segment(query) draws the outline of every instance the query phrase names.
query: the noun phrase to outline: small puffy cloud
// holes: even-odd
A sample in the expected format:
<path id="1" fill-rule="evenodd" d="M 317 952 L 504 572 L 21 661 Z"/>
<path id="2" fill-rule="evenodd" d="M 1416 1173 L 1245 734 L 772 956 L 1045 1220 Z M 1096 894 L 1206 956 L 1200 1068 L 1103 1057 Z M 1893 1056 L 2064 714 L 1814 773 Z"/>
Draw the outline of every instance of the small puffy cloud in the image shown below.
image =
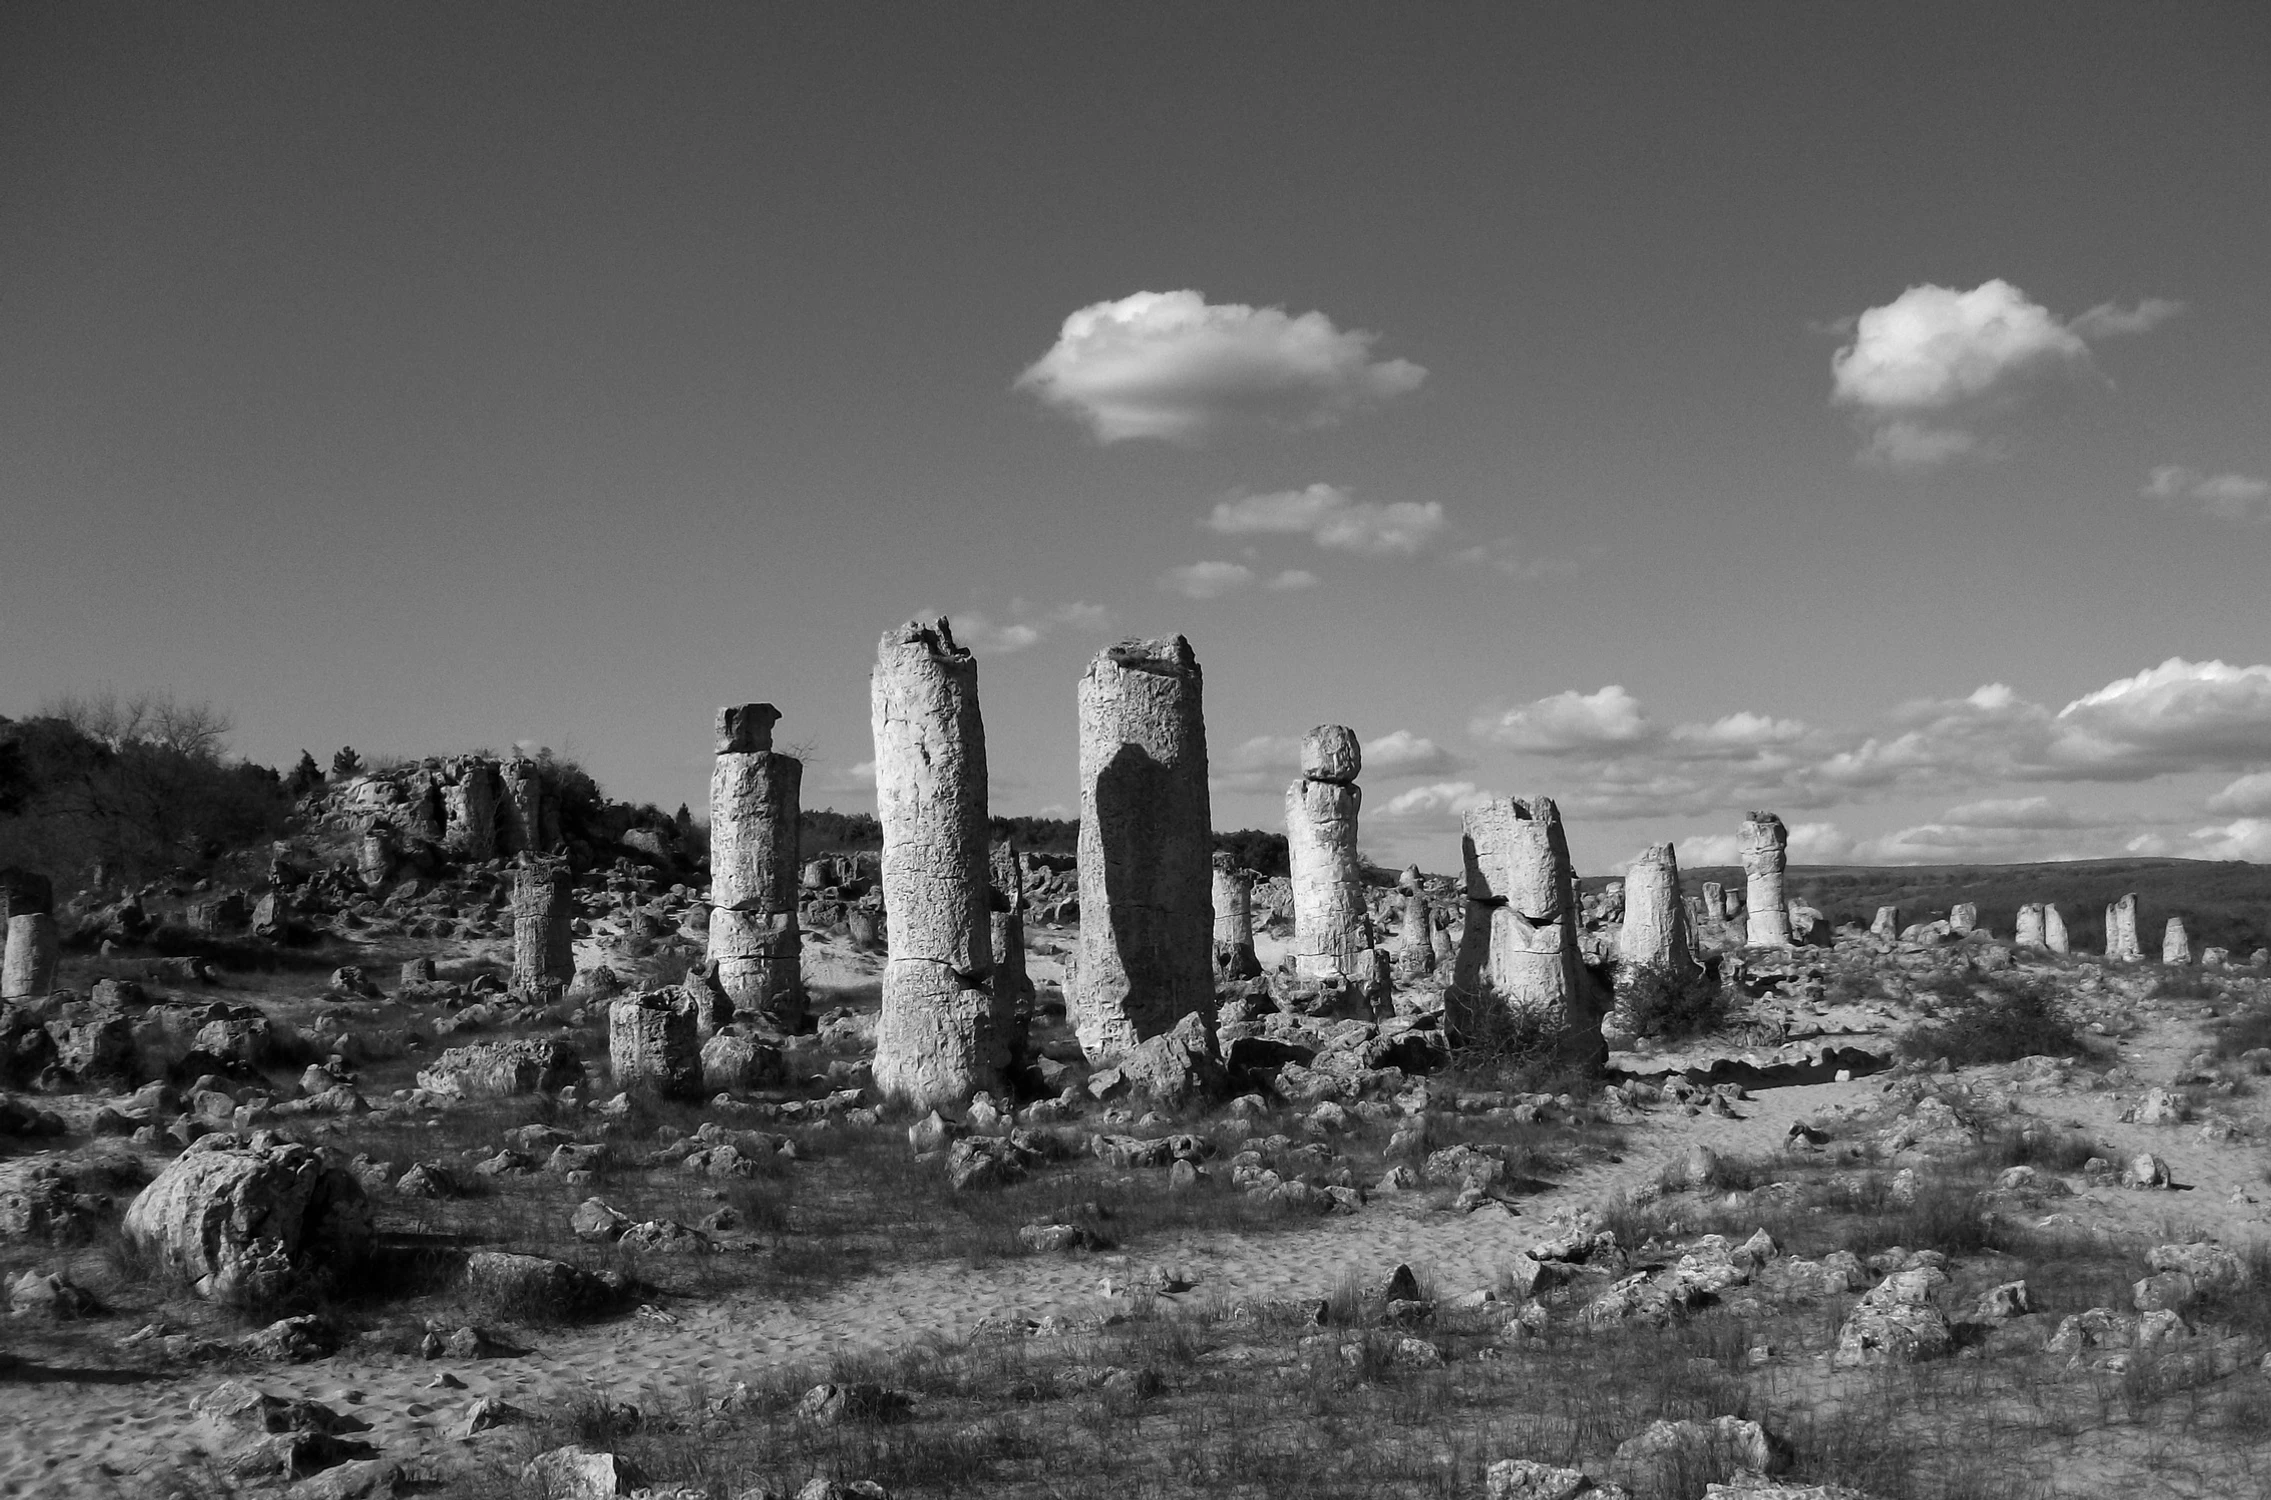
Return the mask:
<path id="1" fill-rule="evenodd" d="M 1832 403 L 1852 409 L 1870 429 L 1861 460 L 1901 469 L 1926 469 L 1960 457 L 1992 455 L 1996 450 L 1973 430 L 1976 420 L 2012 404 L 2036 383 L 2089 370 L 2091 363 L 2089 339 L 2142 333 L 2173 317 L 2181 305 L 2162 299 L 2147 299 L 2126 310 L 2107 302 L 2064 322 L 2008 281 L 1993 278 L 1968 291 L 1929 284 L 1913 285 L 1889 303 L 1865 310 L 1852 321 L 1850 339 L 1832 358 Z"/>
<path id="2" fill-rule="evenodd" d="M 997 621 L 978 611 L 957 612 L 950 616 L 950 625 L 958 642 L 974 652 L 993 655 L 1009 654 L 1033 647 L 1060 627 L 1109 632 L 1113 623 L 1108 609 L 1080 601 L 1058 606 L 1039 606 L 1021 598 L 1011 600 L 1008 620 Z"/>
<path id="3" fill-rule="evenodd" d="M 1790 864 L 1844 863 L 1854 855 L 1856 842 L 1833 822 L 1817 821 L 1790 824 L 1787 857 Z M 1683 869 L 1740 865 L 1743 860 L 1739 833 L 1723 833 L 1678 840 L 1676 850 Z"/>
<path id="4" fill-rule="evenodd" d="M 1256 579 L 1253 570 L 1236 562 L 1209 560 L 1170 569 L 1157 580 L 1159 588 L 1195 599 L 1214 599 L 1250 585 Z"/>
<path id="5" fill-rule="evenodd" d="M 1450 553 L 1447 560 L 1455 566 L 1466 568 L 1487 568 L 1519 581 L 1529 581 L 1548 576 L 1571 573 L 1577 570 L 1576 562 L 1565 558 L 1532 554 L 1514 536 L 1504 536 L 1491 541 L 1466 547 Z"/>
<path id="6" fill-rule="evenodd" d="M 1143 292 L 1085 307 L 1066 317 L 1055 345 L 1021 375 L 1016 386 L 1085 421 L 1103 443 L 1146 437 L 1193 444 L 1220 427 L 1244 422 L 1302 429 L 1330 424 L 1362 407 L 1409 393 L 1421 384 L 1426 370 L 1404 359 L 1374 360 L 1375 333 L 1339 329 L 1322 311 L 1290 316 L 1283 308 L 1208 303 L 1199 291 Z"/>
<path id="7" fill-rule="evenodd" d="M 1812 733 L 1803 721 L 1775 718 L 1745 710 L 1736 712 L 1712 722 L 1674 726 L 1669 737 L 1695 758 L 1720 758 L 1751 755 L 1765 749 L 1798 744 Z"/>
<path id="8" fill-rule="evenodd" d="M 1569 754 L 1634 743 L 1654 736 L 1638 701 L 1619 685 L 1611 684 L 1589 695 L 1569 690 L 1476 721 L 1472 728 L 1477 737 L 1520 750 L 1547 755 Z"/>
<path id="9" fill-rule="evenodd" d="M 1303 590 L 1317 586 L 1320 580 L 1315 574 L 1299 569 L 1285 569 L 1269 579 L 1264 586 L 1271 590 L 1282 592 Z"/>
<path id="10" fill-rule="evenodd" d="M 1255 736 L 1212 758 L 1211 783 L 1218 790 L 1238 792 L 1278 792 L 1300 773 L 1302 740 L 1300 736 Z M 1462 759 L 1430 739 L 1402 728 L 1362 743 L 1362 782 L 1444 774 L 1462 767 Z M 1365 816 L 1371 816 L 1374 808 L 1367 806 Z"/>
<path id="11" fill-rule="evenodd" d="M 2242 860 L 2260 863 L 2271 862 L 2271 818 L 2247 817 L 2223 825 L 2195 829 L 2191 834 L 2192 847 L 2187 851 L 2192 857 L 2215 860 Z"/>
<path id="12" fill-rule="evenodd" d="M 1385 503 L 1355 500 L 1345 488 L 1319 483 L 1302 489 L 1233 497 L 1216 504 L 1205 525 L 1224 535 L 1306 534 L 1320 547 L 1367 556 L 1413 556 L 1426 548 L 1446 527 L 1441 503 L 1400 501 Z"/>
<path id="13" fill-rule="evenodd" d="M 1428 738 L 1400 729 L 1362 744 L 1363 774 L 1366 778 L 1391 778 L 1419 775 L 1440 775 L 1458 768 L 1463 763 L 1461 758 Z"/>
<path id="14" fill-rule="evenodd" d="M 1470 780 L 1434 782 L 1410 788 L 1389 799 L 1377 809 L 1367 809 L 1367 818 L 1406 831 L 1449 831 L 1459 829 L 1463 812 L 1489 801 L 1496 794 L 1479 787 Z"/>
<path id="15" fill-rule="evenodd" d="M 2271 771 L 2246 774 L 2237 778 L 2207 800 L 2206 807 L 2209 812 L 2239 815 L 2271 815 Z"/>
<path id="16" fill-rule="evenodd" d="M 2235 522 L 2271 522 L 2271 481 L 2235 473 L 2209 475 L 2183 466 L 2167 465 L 2155 467 L 2141 493 L 2144 497 L 2159 500 L 2165 504 L 2187 502 L 2197 505 L 2212 517 Z"/>

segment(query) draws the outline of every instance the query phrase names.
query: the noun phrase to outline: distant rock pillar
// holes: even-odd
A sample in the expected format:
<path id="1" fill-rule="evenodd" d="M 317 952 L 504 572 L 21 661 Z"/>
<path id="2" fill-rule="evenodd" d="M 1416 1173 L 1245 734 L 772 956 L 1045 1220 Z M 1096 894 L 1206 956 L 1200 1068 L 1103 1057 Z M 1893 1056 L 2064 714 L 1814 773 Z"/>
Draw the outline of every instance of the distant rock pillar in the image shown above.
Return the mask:
<path id="1" fill-rule="evenodd" d="M 513 899 L 513 990 L 523 998 L 539 1005 L 560 999 L 575 975 L 571 926 L 574 916 L 572 878 L 564 864 L 548 861 L 532 861 L 519 867 Z"/>
<path id="2" fill-rule="evenodd" d="M 2131 962 L 2141 959 L 2142 953 L 2138 943 L 2136 925 L 2136 893 L 2127 893 L 2107 906 L 2105 917 L 2105 956 L 2108 961 Z"/>
<path id="3" fill-rule="evenodd" d="M 645 1087 L 667 1098 L 699 1099 L 702 1095 L 701 1045 L 697 1012 L 698 998 L 677 987 L 619 996 L 609 1006 L 609 1047 L 611 1068 L 618 1088 Z"/>
<path id="4" fill-rule="evenodd" d="M 2013 942 L 2014 947 L 2030 950 L 2042 950 L 2045 946 L 2044 933 L 2045 919 L 2043 906 L 2037 902 L 2021 905 L 2016 915 Z"/>
<path id="5" fill-rule="evenodd" d="M 1355 784 L 1361 770 L 1361 747 L 1352 729 L 1330 724 L 1312 729 L 1302 743 L 1302 777 L 1286 793 L 1286 823 L 1294 922 L 1293 960 L 1296 974 L 1317 979 L 1353 976 L 1374 944 L 1357 843 L 1361 792 Z"/>
<path id="6" fill-rule="evenodd" d="M 1434 972 L 1436 965 L 1433 939 L 1431 906 L 1424 889 L 1420 869 L 1415 864 L 1406 867 L 1399 879 L 1398 886 L 1402 899 L 1402 911 L 1398 946 L 1395 955 L 1395 970 L 1397 977 L 1410 980 L 1422 978 Z"/>
<path id="7" fill-rule="evenodd" d="M 871 715 L 882 840 L 881 885 L 886 917 L 887 955 L 873 1072 L 878 1090 L 922 1108 L 958 1103 L 980 1090 L 1000 1091 L 1011 1051 L 1006 1009 L 993 993 L 986 749 L 974 655 L 957 644 L 945 619 L 930 625 L 914 621 L 883 634 L 871 680 Z"/>
<path id="8" fill-rule="evenodd" d="M 781 715 L 770 703 L 721 707 L 716 713 L 713 772 L 710 789 L 711 875 L 707 953 L 721 990 L 735 1010 L 761 1016 L 779 1030 L 793 1034 L 804 1019 L 805 999 L 800 970 L 797 864 L 802 761 L 772 749 L 772 727 Z"/>
<path id="9" fill-rule="evenodd" d="M 1589 1066 L 1605 1057 L 1600 1012 L 1581 964 L 1577 940 L 1578 910 L 1572 866 L 1557 809 L 1550 799 L 1495 798 L 1462 814 L 1467 911 L 1452 984 L 1446 996 L 1455 1026 L 1469 1040 L 1486 1040 L 1511 1030 L 1555 1040 L 1565 1056 Z"/>
<path id="10" fill-rule="evenodd" d="M 2047 951 L 2058 954 L 2070 953 L 2070 944 L 2067 927 L 2062 914 L 2054 903 L 2046 903 L 2043 907 L 2043 942 Z"/>
<path id="11" fill-rule="evenodd" d="M 1966 935 L 1976 930 L 1978 923 L 1976 903 L 1956 903 L 1950 907 L 1948 919 L 1950 931 L 1958 935 Z"/>
<path id="12" fill-rule="evenodd" d="M 356 863 L 358 877 L 366 890 L 375 892 L 383 888 L 394 873 L 396 852 L 393 841 L 385 827 L 374 826 L 363 833 L 356 845 Z"/>
<path id="13" fill-rule="evenodd" d="M 1027 969 L 1025 926 L 1026 899 L 1023 889 L 1023 870 L 1015 843 L 1005 840 L 991 846 L 989 906 L 993 988 L 997 1000 L 1006 1004 L 1013 1017 L 1010 1039 L 1012 1053 L 1021 1052 L 1025 1018 L 1030 1016 L 1035 990 Z"/>
<path id="14" fill-rule="evenodd" d="M 503 788 L 496 762 L 484 757 L 461 757 L 448 765 L 453 777 L 443 786 L 444 818 L 443 845 L 450 854 L 466 862 L 484 861 L 497 857 L 498 812 Z"/>
<path id="15" fill-rule="evenodd" d="M 1785 894 L 1787 831 L 1781 819 L 1771 812 L 1750 811 L 1741 829 L 1741 851 L 1747 878 L 1746 901 L 1748 916 L 1746 945 L 1754 947 L 1791 947 L 1791 934 Z"/>
<path id="16" fill-rule="evenodd" d="M 1216 852 L 1211 858 L 1211 889 L 1214 920 L 1213 955 L 1217 976 L 1227 980 L 1242 980 L 1257 977 L 1262 971 L 1254 946 L 1251 895 L 1254 873 L 1238 867 L 1234 857 L 1227 852 Z"/>
<path id="17" fill-rule="evenodd" d="M 2162 949 L 2162 963 L 2167 966 L 2181 966 L 2190 964 L 2192 956 L 2187 930 L 2180 916 L 2171 916 L 2165 925 Z"/>
<path id="18" fill-rule="evenodd" d="M 1897 906 L 1885 905 L 1878 908 L 1870 930 L 1872 936 L 1887 940 L 1897 939 L 1901 926 L 1900 913 Z"/>
<path id="19" fill-rule="evenodd" d="M 11 898 L 5 925 L 4 951 L 0 951 L 0 1000 L 10 1001 L 42 998 L 53 991 L 60 948 L 58 927 L 49 909 L 27 910 Z"/>
<path id="20" fill-rule="evenodd" d="M 1718 882 L 1704 882 L 1702 886 L 1701 909 L 1704 920 L 1715 929 L 1725 921 L 1724 893 L 1722 884 Z"/>
<path id="21" fill-rule="evenodd" d="M 1091 1061 L 1108 1060 L 1197 1013 L 1211 1032 L 1214 1016 L 1212 841 L 1201 669 L 1185 637 L 1168 640 L 1129 640 L 1106 649 L 1093 660 L 1078 686 L 1080 821 L 1078 847 L 1080 934 L 1077 966 L 1069 1008 L 1080 1047 Z"/>
<path id="22" fill-rule="evenodd" d="M 1619 936 L 1619 955 L 1625 969 L 1654 968 L 1685 979 L 1699 968 L 1679 891 L 1679 874 L 1674 844 L 1666 843 L 1648 847 L 1629 867 L 1624 883 L 1623 923 Z"/>
<path id="23" fill-rule="evenodd" d="M 543 852 L 541 775 L 537 762 L 516 754 L 500 768 L 499 852 L 508 857 L 527 852 Z"/>

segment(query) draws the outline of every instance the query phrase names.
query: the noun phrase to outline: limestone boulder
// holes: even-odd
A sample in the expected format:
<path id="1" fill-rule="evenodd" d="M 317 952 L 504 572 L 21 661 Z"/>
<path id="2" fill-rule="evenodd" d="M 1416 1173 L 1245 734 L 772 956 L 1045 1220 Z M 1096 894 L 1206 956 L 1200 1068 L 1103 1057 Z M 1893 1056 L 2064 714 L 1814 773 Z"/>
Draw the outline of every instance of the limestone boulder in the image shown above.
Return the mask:
<path id="1" fill-rule="evenodd" d="M 268 1139 L 246 1143 L 227 1133 L 201 1137 L 160 1173 L 129 1207 L 121 1229 L 128 1244 L 162 1268 L 182 1278 L 198 1296 L 229 1303 L 282 1294 L 309 1276 L 350 1271 L 369 1253 L 372 1213 L 360 1179 L 313 1147 Z"/>
<path id="2" fill-rule="evenodd" d="M 584 1066 L 572 1049 L 559 1039 L 522 1038 L 510 1041 L 483 1043 L 449 1049 L 417 1075 L 418 1086 L 430 1092 L 469 1098 L 550 1092 L 583 1082 Z"/>

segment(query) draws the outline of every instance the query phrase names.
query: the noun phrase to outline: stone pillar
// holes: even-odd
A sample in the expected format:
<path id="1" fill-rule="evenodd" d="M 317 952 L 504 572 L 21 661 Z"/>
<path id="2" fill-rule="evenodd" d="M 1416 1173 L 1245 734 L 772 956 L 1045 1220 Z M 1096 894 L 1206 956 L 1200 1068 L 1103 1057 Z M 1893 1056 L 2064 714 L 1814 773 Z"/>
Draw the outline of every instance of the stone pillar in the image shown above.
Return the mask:
<path id="1" fill-rule="evenodd" d="M 2043 942 L 2047 951 L 2058 954 L 2066 954 L 2071 951 L 2066 922 L 2055 903 L 2046 903 L 2043 908 Z"/>
<path id="2" fill-rule="evenodd" d="M 396 851 L 388 830 L 382 827 L 374 827 L 365 831 L 358 840 L 356 860 L 358 877 L 366 890 L 375 892 L 381 889 L 392 876 L 395 866 Z"/>
<path id="3" fill-rule="evenodd" d="M 871 718 L 883 845 L 881 871 L 887 950 L 873 1074 L 879 1091 L 922 1108 L 962 1102 L 979 1090 L 1000 1092 L 1010 1055 L 1009 1009 L 993 993 L 988 867 L 989 845 L 986 750 L 974 656 L 955 642 L 945 619 L 929 625 L 914 621 L 883 634 L 871 680 Z"/>
<path id="4" fill-rule="evenodd" d="M 1975 903 L 1956 903 L 1950 907 L 1948 919 L 1950 929 L 1954 934 L 1963 935 L 1972 933 L 1977 927 L 1977 909 Z"/>
<path id="5" fill-rule="evenodd" d="M 0 1002 L 41 998 L 52 992 L 60 948 L 58 927 L 48 911 L 27 911 L 7 917 L 4 954 L 0 959 Z"/>
<path id="6" fill-rule="evenodd" d="M 2040 950 L 2045 947 L 2044 929 L 2045 925 L 2044 907 L 2038 903 L 2027 903 L 2019 908 L 2016 916 L 2013 945 L 2019 949 Z"/>
<path id="7" fill-rule="evenodd" d="M 1689 894 L 1682 898 L 1688 916 L 1690 933 L 1700 934 L 1707 925 L 1705 904 L 1701 895 Z"/>
<path id="8" fill-rule="evenodd" d="M 1673 843 L 1650 846 L 1629 868 L 1624 883 L 1623 923 L 1619 937 L 1619 955 L 1625 969 L 1658 968 L 1684 979 L 1698 968 L 1684 907 L 1679 899 L 1679 872 Z"/>
<path id="9" fill-rule="evenodd" d="M 1395 970 L 1397 977 L 1409 980 L 1419 979 L 1433 973 L 1435 968 L 1431 907 L 1423 888 L 1421 872 L 1415 864 L 1406 867 L 1399 879 L 1402 907 L 1398 946 L 1395 956 Z"/>
<path id="10" fill-rule="evenodd" d="M 1467 911 L 1452 984 L 1446 998 L 1455 1026 L 1467 1039 L 1487 1041 L 1511 1028 L 1526 1039 L 1551 1040 L 1570 1059 L 1591 1065 L 1606 1055 L 1600 1032 L 1601 1013 L 1581 964 L 1577 942 L 1578 912 L 1572 867 L 1556 806 L 1550 799 L 1496 798 L 1462 814 Z"/>
<path id="11" fill-rule="evenodd" d="M 411 774 L 407 786 L 407 803 L 402 817 L 406 836 L 421 844 L 440 845 L 445 833 L 444 800 L 436 770 L 436 763 L 428 762 Z"/>
<path id="12" fill-rule="evenodd" d="M 1230 981 L 1254 978 L 1263 972 L 1254 948 L 1251 895 L 1254 873 L 1237 867 L 1233 857 L 1224 851 L 1212 855 L 1213 955 L 1217 976 Z"/>
<path id="13" fill-rule="evenodd" d="M 542 782 L 537 762 L 516 754 L 500 770 L 499 852 L 507 857 L 529 852 L 544 852 L 542 825 Z"/>
<path id="14" fill-rule="evenodd" d="M 1302 777 L 1286 793 L 1286 823 L 1294 920 L 1293 960 L 1296 974 L 1319 979 L 1349 976 L 1374 944 L 1356 842 L 1361 794 L 1355 783 L 1361 771 L 1361 748 L 1352 729 L 1332 725 L 1314 727 L 1304 739 Z"/>
<path id="15" fill-rule="evenodd" d="M 466 862 L 486 861 L 497 856 L 498 809 L 503 789 L 496 762 L 483 757 L 468 756 L 449 763 L 452 775 L 443 788 L 445 822 L 443 844 L 450 854 Z"/>
<path id="16" fill-rule="evenodd" d="M 541 1004 L 557 1001 L 575 977 L 571 925 L 575 914 L 570 873 L 562 863 L 531 862 L 519 867 L 512 905 L 514 942 L 513 991 L 528 1001 Z"/>
<path id="17" fill-rule="evenodd" d="M 618 1088 L 645 1087 L 667 1098 L 698 1099 L 702 1097 L 701 1045 L 696 1011 L 697 999 L 676 987 L 618 996 L 609 1006 L 609 1051 L 612 1071 Z"/>
<path id="18" fill-rule="evenodd" d="M 1886 905 L 1878 908 L 1870 930 L 1872 936 L 1887 940 L 1896 940 L 1902 927 L 1898 906 Z"/>
<path id="19" fill-rule="evenodd" d="M 1713 928 L 1721 925 L 1725 918 L 1723 888 L 1720 882 L 1703 882 L 1700 908 L 1704 918 Z"/>
<path id="20" fill-rule="evenodd" d="M 2191 963 L 2191 950 L 2187 930 L 2181 918 L 2173 916 L 2168 919 L 2165 927 L 2162 948 L 2162 961 L 2165 966 L 2181 966 Z"/>
<path id="21" fill-rule="evenodd" d="M 1215 1005 L 1212 954 L 1212 842 L 1201 668 L 1185 638 L 1129 641 L 1107 648 L 1093 660 L 1078 686 L 1080 820 L 1078 851 L 1080 934 L 1077 968 L 1069 1008 L 1080 1047 L 1092 1063 L 1106 1061 L 1197 1013 L 1211 1033 Z"/>
<path id="22" fill-rule="evenodd" d="M 1011 1053 L 1021 1052 L 1025 1021 L 1030 1017 L 1035 991 L 1027 969 L 1025 926 L 1026 901 L 1023 890 L 1023 870 L 1015 843 L 1005 840 L 991 846 L 989 856 L 990 878 L 989 906 L 994 995 L 1008 1006 L 1014 1018 L 1010 1035 Z"/>
<path id="23" fill-rule="evenodd" d="M 2106 907 L 2105 922 L 2105 956 L 2108 961 L 2136 961 L 2142 958 L 2136 931 L 2136 893 L 2128 893 Z"/>
<path id="24" fill-rule="evenodd" d="M 772 727 L 781 715 L 771 704 L 720 707 L 715 720 L 715 757 L 710 789 L 711 873 L 707 951 L 721 989 L 736 1010 L 760 1016 L 785 1033 L 795 1034 L 804 1019 L 805 997 L 801 977 L 797 869 L 802 761 L 772 749 Z"/>
<path id="25" fill-rule="evenodd" d="M 1754 947 L 1790 947 L 1791 939 L 1784 881 L 1788 833 L 1780 818 L 1771 812 L 1750 811 L 1741 829 L 1741 850 L 1747 878 L 1746 905 L 1748 916 L 1746 945 Z"/>

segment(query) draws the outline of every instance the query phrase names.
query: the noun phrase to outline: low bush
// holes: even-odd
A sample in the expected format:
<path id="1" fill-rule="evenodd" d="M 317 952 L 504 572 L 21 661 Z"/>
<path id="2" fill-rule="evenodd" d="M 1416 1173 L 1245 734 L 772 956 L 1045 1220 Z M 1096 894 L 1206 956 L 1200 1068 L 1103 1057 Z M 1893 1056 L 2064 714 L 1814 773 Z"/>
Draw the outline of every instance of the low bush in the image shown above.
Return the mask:
<path id="1" fill-rule="evenodd" d="M 2012 1062 L 2028 1056 L 2092 1056 L 2093 1051 L 2051 988 L 2035 979 L 1998 978 L 1980 990 L 1965 988 L 1960 996 L 1944 995 L 1941 1013 L 1935 1023 L 1914 1029 L 1903 1043 L 1904 1056 L 1926 1062 L 1946 1061 L 1953 1066 Z"/>
<path id="2" fill-rule="evenodd" d="M 1636 1035 L 1676 1040 L 1715 1031 L 1726 1023 L 1730 1010 L 1727 992 L 1714 971 L 1702 970 L 1683 972 L 1664 966 L 1636 966 L 1621 976 L 1619 1009 L 1626 1014 Z"/>

